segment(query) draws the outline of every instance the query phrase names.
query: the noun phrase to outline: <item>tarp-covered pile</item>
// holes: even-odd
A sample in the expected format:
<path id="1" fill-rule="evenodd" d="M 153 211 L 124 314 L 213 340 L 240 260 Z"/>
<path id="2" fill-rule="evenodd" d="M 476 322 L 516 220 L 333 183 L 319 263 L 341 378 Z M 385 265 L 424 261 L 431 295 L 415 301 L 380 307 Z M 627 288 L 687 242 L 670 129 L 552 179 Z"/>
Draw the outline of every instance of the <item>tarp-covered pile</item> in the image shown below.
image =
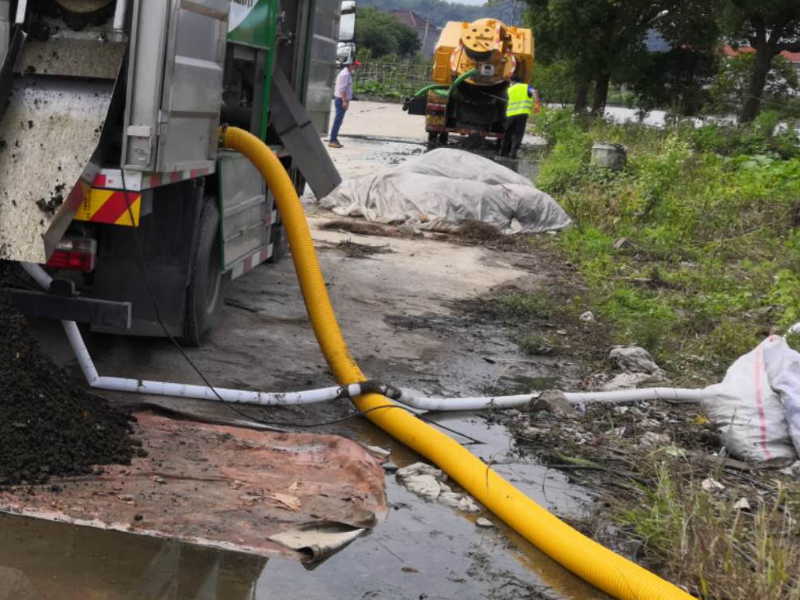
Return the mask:
<path id="1" fill-rule="evenodd" d="M 536 233 L 563 229 L 572 223 L 569 216 L 549 195 L 535 188 L 529 179 L 488 159 L 465 151 L 442 148 L 422 155 L 386 171 L 345 181 L 335 190 L 320 202 L 321 206 L 343 216 L 359 216 L 371 221 L 390 224 L 410 224 L 424 229 L 449 231 L 464 221 L 481 221 L 492 225 L 504 233 Z"/>

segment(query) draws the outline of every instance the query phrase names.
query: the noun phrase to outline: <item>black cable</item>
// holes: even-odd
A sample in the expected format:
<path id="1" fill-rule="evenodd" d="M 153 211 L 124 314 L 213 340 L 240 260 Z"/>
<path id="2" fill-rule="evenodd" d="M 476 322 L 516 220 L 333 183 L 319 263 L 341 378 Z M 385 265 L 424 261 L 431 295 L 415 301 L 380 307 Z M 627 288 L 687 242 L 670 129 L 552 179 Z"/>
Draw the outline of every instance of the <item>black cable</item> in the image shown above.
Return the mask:
<path id="1" fill-rule="evenodd" d="M 134 231 L 138 262 L 142 275 L 146 291 L 152 302 L 156 320 L 165 335 L 185 360 L 220 402 L 224 406 L 239 416 L 263 425 L 303 428 L 312 428 L 332 425 L 347 421 L 356 417 L 364 416 L 375 410 L 386 408 L 397 408 L 415 414 L 408 408 L 394 404 L 380 405 L 364 411 L 358 410 L 350 415 L 330 421 L 310 424 L 303 424 L 267 421 L 249 414 L 223 399 L 202 371 L 194 362 L 177 340 L 169 331 L 162 319 L 158 303 L 149 282 L 139 228 L 135 224 L 125 177 L 124 168 L 121 168 L 122 191 L 125 199 L 126 208 L 130 219 L 131 227 Z M 474 443 L 483 444 L 480 440 L 441 424 L 436 421 L 421 415 L 415 415 L 422 420 L 465 438 Z"/>
<path id="2" fill-rule="evenodd" d="M 130 219 L 131 227 L 134 231 L 135 244 L 137 249 L 137 260 L 142 276 L 146 292 L 152 303 L 156 320 L 165 335 L 189 365 L 223 405 L 239 416 L 255 422 L 262 422 L 257 418 L 252 416 L 233 405 L 224 401 L 216 389 L 201 370 L 188 355 L 178 341 L 171 333 L 162 319 L 157 300 L 149 282 L 140 231 L 136 224 L 132 210 L 124 170 L 121 164 L 122 191 L 125 199 L 126 208 Z"/>

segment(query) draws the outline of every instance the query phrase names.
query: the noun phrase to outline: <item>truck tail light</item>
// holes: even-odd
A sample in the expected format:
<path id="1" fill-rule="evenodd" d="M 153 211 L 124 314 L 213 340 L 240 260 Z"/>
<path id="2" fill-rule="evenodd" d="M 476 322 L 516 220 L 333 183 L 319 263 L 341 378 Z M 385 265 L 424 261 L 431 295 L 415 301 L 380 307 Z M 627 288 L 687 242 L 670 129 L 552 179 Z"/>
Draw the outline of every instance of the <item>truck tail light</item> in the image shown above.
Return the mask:
<path id="1" fill-rule="evenodd" d="M 52 255 L 48 261 L 46 266 L 57 269 L 64 269 L 77 270 L 85 272 L 89 272 L 93 271 L 95 267 L 97 244 L 96 240 L 88 238 L 65 238 L 60 241 Z"/>

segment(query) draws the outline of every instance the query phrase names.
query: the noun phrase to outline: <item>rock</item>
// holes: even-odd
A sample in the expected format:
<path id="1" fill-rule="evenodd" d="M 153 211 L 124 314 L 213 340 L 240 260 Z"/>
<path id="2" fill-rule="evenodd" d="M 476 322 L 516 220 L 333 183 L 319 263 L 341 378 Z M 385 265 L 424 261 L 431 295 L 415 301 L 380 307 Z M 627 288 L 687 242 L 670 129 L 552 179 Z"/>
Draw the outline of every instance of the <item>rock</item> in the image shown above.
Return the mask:
<path id="1" fill-rule="evenodd" d="M 437 499 L 439 503 L 463 512 L 473 513 L 481 511 L 479 507 L 473 499 L 467 495 L 453 492 L 442 492 Z"/>
<path id="2" fill-rule="evenodd" d="M 746 511 L 751 511 L 751 505 L 746 497 L 742 497 L 734 503 L 733 508 L 737 510 Z"/>
<path id="3" fill-rule="evenodd" d="M 426 474 L 411 475 L 402 479 L 403 485 L 411 492 L 429 501 L 433 501 L 437 499 L 441 492 L 441 488 L 439 482 L 434 476 Z"/>
<path id="4" fill-rule="evenodd" d="M 585 311 L 587 312 L 582 313 L 579 317 L 580 320 L 586 322 L 594 322 L 595 318 L 593 312 L 589 311 Z"/>
<path id="5" fill-rule="evenodd" d="M 617 375 L 600 387 L 601 391 L 611 391 L 621 389 L 629 389 L 638 387 L 645 384 L 653 384 L 663 381 L 652 374 L 640 373 L 629 373 L 625 372 Z"/>
<path id="6" fill-rule="evenodd" d="M 399 467 L 395 464 L 391 462 L 385 462 L 382 466 L 385 472 L 390 473 L 394 473 L 398 471 Z"/>
<path id="7" fill-rule="evenodd" d="M 483 517 L 479 517 L 475 522 L 476 526 L 483 528 L 493 528 L 494 524 L 489 520 Z"/>
<path id="8" fill-rule="evenodd" d="M 397 476 L 401 483 L 411 492 L 429 501 L 435 501 L 443 490 L 439 481 L 443 476 L 442 471 L 425 463 L 417 462 L 397 470 Z"/>
<path id="9" fill-rule="evenodd" d="M 647 431 L 642 435 L 641 440 L 641 445 L 648 446 L 664 446 L 670 443 L 670 438 L 667 434 L 652 432 L 654 431 Z"/>
<path id="10" fill-rule="evenodd" d="M 364 447 L 369 451 L 376 456 L 380 458 L 384 458 L 388 457 L 391 453 L 391 451 L 387 449 L 377 446 L 364 444 Z"/>
<path id="11" fill-rule="evenodd" d="M 702 489 L 707 492 L 712 493 L 722 491 L 725 489 L 725 486 L 712 478 L 707 478 L 702 481 L 701 485 Z"/>
<path id="12" fill-rule="evenodd" d="M 614 346 L 609 353 L 609 359 L 616 364 L 619 368 L 628 373 L 643 373 L 657 376 L 663 378 L 665 373 L 655 362 L 649 352 L 643 348 L 636 346 Z"/>
<path id="13" fill-rule="evenodd" d="M 555 417 L 563 417 L 572 418 L 576 417 L 580 414 L 576 409 L 566 398 L 565 393 L 555 390 L 544 391 L 538 398 L 531 401 L 529 406 L 531 413 L 545 411 L 552 413 Z"/>
<path id="14" fill-rule="evenodd" d="M 421 462 L 417 462 L 397 470 L 397 477 L 401 479 L 401 480 L 407 477 L 417 475 L 431 475 L 437 478 L 442 477 L 442 471 L 431 465 Z"/>

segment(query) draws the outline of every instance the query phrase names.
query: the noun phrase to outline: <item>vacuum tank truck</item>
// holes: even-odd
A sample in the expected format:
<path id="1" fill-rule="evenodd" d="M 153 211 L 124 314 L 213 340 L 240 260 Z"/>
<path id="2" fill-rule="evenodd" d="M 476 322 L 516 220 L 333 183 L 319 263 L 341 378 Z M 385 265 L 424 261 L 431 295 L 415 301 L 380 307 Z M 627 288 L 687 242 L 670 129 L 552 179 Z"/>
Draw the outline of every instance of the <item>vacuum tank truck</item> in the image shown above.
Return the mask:
<path id="1" fill-rule="evenodd" d="M 285 242 L 272 199 L 256 169 L 239 153 L 218 150 L 218 128 L 222 122 L 245 128 L 267 142 L 283 160 L 300 191 L 307 182 L 319 197 L 326 194 L 341 181 L 316 132 L 326 130 L 334 77 L 340 1 L 333 0 L 0 0 L 0 107 L 5 107 L 0 118 L 0 259 L 46 265 L 55 279 L 47 293 L 23 289 L 6 289 L 17 308 L 29 315 L 88 323 L 94 330 L 142 335 L 172 335 L 194 345 L 212 325 L 220 307 L 224 283 L 284 253 Z"/>
<path id="2" fill-rule="evenodd" d="M 506 91 L 513 77 L 518 77 L 520 81 L 529 82 L 532 74 L 534 55 L 533 35 L 530 29 L 508 26 L 496 19 L 485 18 L 472 22 L 448 22 L 442 31 L 434 52 L 432 71 L 433 84 L 422 89 L 412 98 L 408 99 L 404 107 L 412 114 L 424 115 L 429 147 L 447 143 L 449 133 L 502 140 L 507 98 Z"/>

